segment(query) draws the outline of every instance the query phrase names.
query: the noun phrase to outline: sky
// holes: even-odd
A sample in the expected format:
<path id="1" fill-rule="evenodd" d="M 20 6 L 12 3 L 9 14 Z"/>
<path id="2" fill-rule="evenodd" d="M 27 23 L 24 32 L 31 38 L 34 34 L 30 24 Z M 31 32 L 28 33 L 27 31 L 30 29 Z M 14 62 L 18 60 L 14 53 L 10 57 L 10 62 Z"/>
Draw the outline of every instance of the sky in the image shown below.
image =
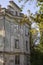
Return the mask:
<path id="1" fill-rule="evenodd" d="M 35 5 L 36 4 L 36 0 L 33 0 L 35 1 L 31 3 L 31 5 L 29 1 L 26 5 L 25 3 L 25 6 L 23 10 L 23 13 L 25 14 L 29 14 L 27 12 L 28 8 L 31 12 L 31 13 L 35 13 L 38 9 Z M 0 0 L 0 5 L 2 5 L 2 7 L 7 7 L 7 5 L 8 5 L 10 0 Z M 21 6 L 23 3 L 24 2 L 19 3 L 18 0 L 13 0 L 20 8 Z"/>

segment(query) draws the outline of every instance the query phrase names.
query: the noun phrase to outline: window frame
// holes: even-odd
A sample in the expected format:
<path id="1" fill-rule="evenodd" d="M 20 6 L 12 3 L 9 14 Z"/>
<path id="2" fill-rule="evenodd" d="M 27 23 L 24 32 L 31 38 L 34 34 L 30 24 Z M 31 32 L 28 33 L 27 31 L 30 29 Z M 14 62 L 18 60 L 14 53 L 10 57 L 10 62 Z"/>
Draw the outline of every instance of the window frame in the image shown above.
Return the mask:
<path id="1" fill-rule="evenodd" d="M 29 35 L 29 31 L 28 27 L 26 25 L 25 28 L 25 36 L 28 36 Z M 27 30 L 27 28 L 28 29 L 28 33 Z"/>
<path id="2" fill-rule="evenodd" d="M 20 55 L 15 55 L 15 65 L 20 65 Z"/>
<path id="3" fill-rule="evenodd" d="M 26 57 L 26 64 L 29 65 L 29 60 L 30 62 L 28 54 Z"/>
<path id="4" fill-rule="evenodd" d="M 26 51 L 28 51 L 28 41 L 26 39 Z"/>
<path id="5" fill-rule="evenodd" d="M 15 10 L 15 15 L 18 16 L 18 12 L 16 11 Z"/>
<path id="6" fill-rule="evenodd" d="M 15 48 L 18 49 L 19 49 L 19 39 L 15 39 Z"/>

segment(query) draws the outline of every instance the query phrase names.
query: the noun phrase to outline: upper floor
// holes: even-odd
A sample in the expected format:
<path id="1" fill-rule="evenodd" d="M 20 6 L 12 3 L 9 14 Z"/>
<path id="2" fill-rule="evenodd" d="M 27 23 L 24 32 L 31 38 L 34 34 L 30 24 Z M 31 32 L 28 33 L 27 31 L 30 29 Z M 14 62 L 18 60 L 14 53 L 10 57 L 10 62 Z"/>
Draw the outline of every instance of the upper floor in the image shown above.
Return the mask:
<path id="1" fill-rule="evenodd" d="M 21 21 L 23 17 L 23 14 L 21 17 L 20 13 L 21 15 L 21 11 L 19 7 L 12 1 L 10 1 L 10 4 L 7 9 L 5 8 L 1 8 L 0 6 L 0 51 L 5 51 L 9 52 L 7 51 L 18 52 L 22 52 L 20 51 L 25 52 L 27 51 L 29 54 L 30 46 L 30 41 L 29 43 L 30 39 L 30 32 L 29 25 L 27 23 L 21 24 L 23 25 L 19 24 Z"/>

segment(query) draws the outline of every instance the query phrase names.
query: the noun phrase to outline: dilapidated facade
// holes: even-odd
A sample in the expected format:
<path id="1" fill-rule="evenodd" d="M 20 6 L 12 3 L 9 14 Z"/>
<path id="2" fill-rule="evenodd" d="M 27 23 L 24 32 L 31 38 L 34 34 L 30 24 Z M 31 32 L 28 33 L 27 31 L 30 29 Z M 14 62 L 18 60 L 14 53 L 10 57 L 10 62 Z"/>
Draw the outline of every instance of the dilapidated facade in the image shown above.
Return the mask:
<path id="1" fill-rule="evenodd" d="M 6 10 L 6 8 L 2 8 L 0 4 L 0 65 L 30 65 L 30 42 L 29 44 L 30 40 L 29 29 L 29 25 L 26 23 L 25 23 L 22 25 L 19 24 L 19 23 L 23 17 L 23 13 L 22 15 L 20 8 L 12 1 L 9 1 L 10 4 L 8 6 Z"/>

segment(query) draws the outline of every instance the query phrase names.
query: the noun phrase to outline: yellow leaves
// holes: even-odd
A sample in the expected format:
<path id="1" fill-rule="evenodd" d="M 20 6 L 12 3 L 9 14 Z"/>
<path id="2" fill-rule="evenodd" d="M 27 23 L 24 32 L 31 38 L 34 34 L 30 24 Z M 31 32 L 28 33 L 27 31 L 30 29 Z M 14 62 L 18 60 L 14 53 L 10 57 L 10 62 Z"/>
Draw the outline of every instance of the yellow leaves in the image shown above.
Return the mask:
<path id="1" fill-rule="evenodd" d="M 36 21 L 34 22 L 39 22 L 37 23 L 43 22 L 43 14 L 36 14 L 36 16 L 31 18 L 34 20 Z"/>
<path id="2" fill-rule="evenodd" d="M 30 31 L 32 34 L 33 35 L 37 34 L 38 31 L 35 29 L 31 29 Z"/>
<path id="3" fill-rule="evenodd" d="M 30 22 L 27 16 L 24 16 L 20 22 L 20 24 L 24 24 L 25 23 L 29 24 Z"/>
<path id="4" fill-rule="evenodd" d="M 43 23 L 41 22 L 39 23 L 38 24 L 39 28 L 42 29 L 43 27 Z"/>
<path id="5" fill-rule="evenodd" d="M 39 25 L 42 30 L 43 28 L 43 23 L 42 21 Z"/>

